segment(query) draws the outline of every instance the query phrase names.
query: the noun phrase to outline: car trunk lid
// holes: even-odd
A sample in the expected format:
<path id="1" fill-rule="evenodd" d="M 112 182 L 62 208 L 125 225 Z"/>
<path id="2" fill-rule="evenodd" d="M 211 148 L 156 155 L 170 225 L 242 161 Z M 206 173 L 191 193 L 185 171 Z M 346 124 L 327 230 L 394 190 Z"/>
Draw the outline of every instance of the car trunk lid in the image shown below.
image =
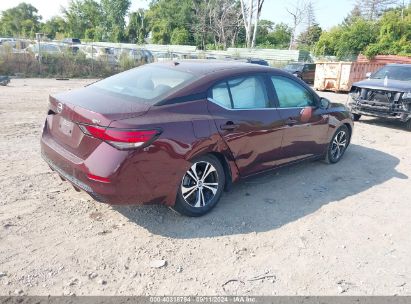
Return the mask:
<path id="1" fill-rule="evenodd" d="M 80 129 L 79 125 L 86 124 L 108 127 L 113 121 L 123 119 L 144 115 L 150 107 L 150 105 L 140 102 L 135 101 L 123 96 L 120 98 L 111 93 L 105 92 L 99 89 L 89 87 L 84 89 L 75 90 L 50 96 L 49 113 L 47 120 L 49 135 L 59 144 L 73 154 L 84 159 L 101 143 L 101 140 L 88 136 Z"/>

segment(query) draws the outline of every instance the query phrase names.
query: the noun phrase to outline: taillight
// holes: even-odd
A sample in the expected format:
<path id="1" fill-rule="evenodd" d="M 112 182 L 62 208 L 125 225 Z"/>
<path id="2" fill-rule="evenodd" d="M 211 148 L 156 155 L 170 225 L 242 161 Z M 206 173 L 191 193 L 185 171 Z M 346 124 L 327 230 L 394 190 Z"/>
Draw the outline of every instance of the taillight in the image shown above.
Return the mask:
<path id="1" fill-rule="evenodd" d="M 98 175 L 88 174 L 87 173 L 87 177 L 92 180 L 104 183 L 109 183 L 111 182 L 109 178 L 97 176 Z"/>
<path id="2" fill-rule="evenodd" d="M 119 149 L 127 149 L 139 147 L 150 144 L 160 133 L 160 131 L 155 129 L 153 130 L 133 130 L 125 129 L 107 128 L 99 126 L 89 125 L 79 125 L 80 129 L 86 134 L 93 137 L 100 139 L 107 142 L 115 147 Z"/>

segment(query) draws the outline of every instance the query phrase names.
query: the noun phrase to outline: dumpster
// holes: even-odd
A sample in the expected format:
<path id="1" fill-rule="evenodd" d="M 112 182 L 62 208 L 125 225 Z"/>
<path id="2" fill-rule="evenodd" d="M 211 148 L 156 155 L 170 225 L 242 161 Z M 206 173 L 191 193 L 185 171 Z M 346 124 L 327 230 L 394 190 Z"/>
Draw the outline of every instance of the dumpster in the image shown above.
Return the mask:
<path id="1" fill-rule="evenodd" d="M 320 91 L 330 90 L 336 92 L 349 92 L 353 83 L 365 79 L 368 72 L 373 72 L 386 65 L 382 63 L 358 62 L 316 62 L 316 70 L 314 84 L 314 89 Z"/>

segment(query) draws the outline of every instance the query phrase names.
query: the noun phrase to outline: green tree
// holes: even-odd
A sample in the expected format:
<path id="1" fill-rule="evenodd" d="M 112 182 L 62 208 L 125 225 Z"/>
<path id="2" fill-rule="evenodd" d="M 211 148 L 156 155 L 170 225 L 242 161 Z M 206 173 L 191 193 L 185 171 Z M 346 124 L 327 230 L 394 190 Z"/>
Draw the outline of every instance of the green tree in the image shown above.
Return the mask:
<path id="1" fill-rule="evenodd" d="M 13 8 L 6 10 L 1 13 L 0 22 L 0 33 L 4 36 L 14 36 L 29 37 L 33 38 L 35 35 L 35 33 L 39 31 L 40 25 L 41 16 L 38 15 L 38 11 L 33 5 L 29 4 L 23 2 Z"/>
<path id="2" fill-rule="evenodd" d="M 275 24 L 265 28 L 269 31 L 266 35 L 263 27 L 261 30 L 263 35 L 257 36 L 257 47 L 273 48 L 277 48 L 282 49 L 288 48 L 289 43 L 291 38 L 292 30 L 287 24 L 283 23 Z M 264 26 L 264 22 L 262 22 L 263 26 Z M 268 25 L 268 23 L 265 24 Z"/>
<path id="3" fill-rule="evenodd" d="M 101 36 L 97 35 L 98 31 L 97 30 L 101 25 L 103 18 L 102 9 L 99 3 L 94 0 L 70 0 L 68 7 L 63 10 L 63 14 L 67 25 L 67 34 L 73 37 L 78 38 L 86 38 L 92 40 L 101 40 Z"/>
<path id="4" fill-rule="evenodd" d="M 104 28 L 107 34 L 106 38 L 113 42 L 120 42 L 125 40 L 125 36 L 124 32 L 125 28 L 125 16 L 126 16 L 131 4 L 131 0 L 101 0 L 101 5 L 103 13 L 104 18 L 103 20 Z"/>
<path id="5" fill-rule="evenodd" d="M 269 33 L 273 31 L 275 24 L 275 23 L 269 20 L 265 20 L 263 19 L 259 21 L 257 32 L 256 41 L 257 45 L 262 43 L 266 42 L 267 36 Z"/>
<path id="6" fill-rule="evenodd" d="M 314 25 L 309 26 L 306 30 L 299 35 L 298 40 L 298 44 L 300 49 L 304 49 L 309 50 L 318 42 L 321 36 L 322 32 L 322 28 L 317 24 L 312 24 Z"/>
<path id="7" fill-rule="evenodd" d="M 152 33 L 152 39 L 154 43 L 165 44 L 169 44 L 171 41 L 171 37 L 174 30 L 178 28 L 190 28 L 193 23 L 194 15 L 193 0 L 155 0 L 151 2 L 147 15 L 151 21 L 150 25 Z M 194 43 L 193 35 L 189 32 L 188 43 Z"/>
<path id="8" fill-rule="evenodd" d="M 146 15 L 146 11 L 143 9 L 139 9 L 138 11 L 130 13 L 129 16 L 129 22 L 126 29 L 126 33 L 127 39 L 129 42 L 136 43 L 144 43 L 145 39 L 148 35 L 149 31 L 149 21 L 147 16 Z"/>
<path id="9" fill-rule="evenodd" d="M 372 57 L 378 54 L 394 54 L 411 55 L 411 5 L 402 11 L 400 8 L 385 12 L 379 21 L 380 30 L 378 36 L 378 41 L 368 46 L 365 51 L 366 57 Z"/>
<path id="10" fill-rule="evenodd" d="M 42 24 L 41 29 L 42 32 L 50 39 L 55 39 L 58 34 L 63 35 L 66 31 L 67 25 L 65 21 L 62 17 L 58 16 L 54 16 L 46 22 Z"/>
<path id="11" fill-rule="evenodd" d="M 175 28 L 172 33 L 171 36 L 171 43 L 174 44 L 181 45 L 188 44 L 190 43 L 189 38 L 190 35 L 187 29 L 181 28 Z"/>
<path id="12" fill-rule="evenodd" d="M 340 25 L 333 28 L 329 31 L 323 32 L 318 42 L 315 47 L 315 53 L 318 55 L 329 55 L 336 56 L 340 59 L 350 59 L 362 52 L 371 44 L 376 42 L 379 28 L 377 23 L 373 21 L 369 21 L 362 18 L 358 18 L 349 25 Z"/>

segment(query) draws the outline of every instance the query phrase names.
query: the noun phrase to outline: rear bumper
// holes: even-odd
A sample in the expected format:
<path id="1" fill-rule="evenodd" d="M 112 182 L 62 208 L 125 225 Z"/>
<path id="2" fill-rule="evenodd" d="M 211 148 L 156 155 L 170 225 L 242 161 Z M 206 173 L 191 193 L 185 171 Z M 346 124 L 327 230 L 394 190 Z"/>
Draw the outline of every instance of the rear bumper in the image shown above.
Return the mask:
<path id="1" fill-rule="evenodd" d="M 133 166 L 127 166 L 128 156 L 128 152 L 117 150 L 107 144 L 103 143 L 90 155 L 84 160 L 77 157 L 62 147 L 47 134 L 43 134 L 41 141 L 41 153 L 42 157 L 50 167 L 54 171 L 64 180 L 68 181 L 77 189 L 83 190 L 87 193 L 94 199 L 99 202 L 116 205 L 127 204 L 131 205 L 150 203 L 152 200 L 152 195 L 146 182 L 137 169 Z M 106 177 L 110 179 L 109 183 L 89 179 L 88 174 Z"/>
<path id="2" fill-rule="evenodd" d="M 76 189 L 78 189 L 82 190 L 86 192 L 96 201 L 104 203 L 106 199 L 105 198 L 104 196 L 100 196 L 98 193 L 94 192 L 92 188 L 78 179 L 72 176 L 65 172 L 56 165 L 42 153 L 41 155 L 44 161 L 49 165 L 52 170 L 59 174 L 62 179 L 67 181 L 71 183 Z"/>

